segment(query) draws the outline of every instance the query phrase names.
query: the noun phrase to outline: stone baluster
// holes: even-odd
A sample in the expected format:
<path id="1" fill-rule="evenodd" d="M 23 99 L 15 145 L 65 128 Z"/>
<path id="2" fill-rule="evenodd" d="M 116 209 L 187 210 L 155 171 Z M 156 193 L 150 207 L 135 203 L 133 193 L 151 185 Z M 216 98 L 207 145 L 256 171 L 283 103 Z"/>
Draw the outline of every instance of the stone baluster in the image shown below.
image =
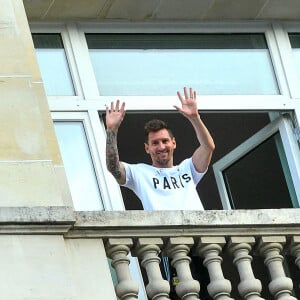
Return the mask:
<path id="1" fill-rule="evenodd" d="M 262 291 L 262 286 L 260 281 L 254 277 L 253 271 L 251 265 L 252 258 L 249 254 L 250 250 L 252 249 L 252 245 L 254 245 L 255 241 L 254 237 L 231 237 L 229 241 L 229 251 L 234 257 L 233 263 L 237 267 L 240 278 L 240 282 L 238 288 L 239 293 L 244 299 L 249 300 L 260 300 L 265 299 L 260 297 L 261 289 Z"/>
<path id="2" fill-rule="evenodd" d="M 283 266 L 283 256 L 280 254 L 283 248 L 282 244 L 283 245 L 286 241 L 285 237 L 281 236 L 270 236 L 264 237 L 264 236 L 260 238 L 260 242 L 258 246 L 259 252 L 265 259 L 264 262 L 268 269 L 270 274 L 271 280 L 269 284 L 269 289 L 275 300 L 293 300 L 297 298 L 291 296 L 293 287 L 292 279 L 286 277 Z"/>
<path id="3" fill-rule="evenodd" d="M 291 255 L 295 257 L 295 263 L 298 267 L 300 270 L 300 236 L 293 236 L 291 240 L 290 253 Z"/>
<path id="4" fill-rule="evenodd" d="M 219 255 L 222 249 L 226 242 L 224 237 L 203 237 L 199 239 L 196 249 L 197 254 L 204 258 L 203 264 L 208 270 L 210 282 L 207 288 L 209 294 L 213 299 L 218 300 L 233 300 L 230 296 L 231 290 L 231 285 L 230 281 L 225 279 L 222 271 L 221 264 L 223 260 Z"/>
<path id="5" fill-rule="evenodd" d="M 133 254 L 137 256 L 142 260 L 141 264 L 146 271 L 149 282 L 146 287 L 146 291 L 149 298 L 153 300 L 164 300 L 169 299 L 170 287 L 168 281 L 163 279 L 159 265 L 161 259 L 157 256 L 160 252 L 160 248 L 163 244 L 162 238 L 139 238 L 134 249 L 133 250 Z"/>
<path id="6" fill-rule="evenodd" d="M 122 300 L 131 300 L 138 299 L 138 283 L 132 280 L 129 269 L 130 258 L 129 260 L 128 256 L 129 252 L 133 244 L 132 240 L 128 238 L 109 238 L 106 244 L 106 252 L 108 257 L 112 259 L 112 266 L 116 271 L 118 282 L 118 284 L 115 289 L 116 291 L 116 295 Z"/>
<path id="7" fill-rule="evenodd" d="M 198 281 L 193 279 L 191 273 L 190 266 L 191 258 L 187 255 L 190 251 L 190 247 L 195 243 L 192 237 L 174 237 L 169 239 L 166 251 L 167 255 L 172 259 L 171 262 L 172 265 L 176 270 L 179 281 L 178 285 L 176 287 L 176 292 L 178 296 L 182 299 L 187 300 L 195 300 L 199 299 L 200 285 Z"/>

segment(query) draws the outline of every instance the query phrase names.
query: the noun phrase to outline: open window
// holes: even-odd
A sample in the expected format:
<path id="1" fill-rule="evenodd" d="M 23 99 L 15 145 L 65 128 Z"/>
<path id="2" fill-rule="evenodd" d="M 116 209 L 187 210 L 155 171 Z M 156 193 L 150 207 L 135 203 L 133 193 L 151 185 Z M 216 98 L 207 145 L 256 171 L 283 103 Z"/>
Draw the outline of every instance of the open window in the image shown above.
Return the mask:
<path id="1" fill-rule="evenodd" d="M 198 185 L 197 189 L 201 200 L 206 210 L 213 209 L 238 209 L 298 207 L 299 191 L 299 151 L 290 115 L 281 116 L 273 122 L 269 117 L 275 113 L 261 112 L 203 112 L 201 116 L 213 136 L 216 146 L 211 165 L 207 173 Z M 154 117 L 164 119 L 173 130 L 177 143 L 177 148 L 174 154 L 174 160 L 175 164 L 192 155 L 198 144 L 193 129 L 187 120 L 177 113 L 166 113 L 156 112 L 139 114 L 128 112 L 118 134 L 119 153 L 122 160 L 131 163 L 143 162 L 150 163 L 150 159 L 144 150 L 144 139 L 143 126 L 145 122 Z M 121 188 L 126 209 L 142 209 L 141 203 L 129 189 Z M 257 193 L 256 198 L 252 195 Z"/>
<path id="2" fill-rule="evenodd" d="M 288 114 L 278 118 L 260 130 L 255 134 L 214 163 L 213 168 L 222 203 L 223 209 L 249 209 L 272 208 L 282 208 L 299 207 L 299 203 L 297 199 L 300 199 L 299 170 L 299 160 L 297 148 L 298 146 L 293 133 L 293 129 L 291 120 Z"/>

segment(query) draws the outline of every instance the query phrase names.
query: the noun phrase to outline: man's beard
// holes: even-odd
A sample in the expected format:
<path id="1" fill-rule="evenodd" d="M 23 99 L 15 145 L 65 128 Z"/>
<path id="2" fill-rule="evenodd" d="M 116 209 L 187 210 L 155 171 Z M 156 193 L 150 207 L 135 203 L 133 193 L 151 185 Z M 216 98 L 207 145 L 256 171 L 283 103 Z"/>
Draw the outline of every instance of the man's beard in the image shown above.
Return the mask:
<path id="1" fill-rule="evenodd" d="M 169 161 L 170 162 L 171 158 L 168 153 L 168 156 L 166 158 L 162 158 L 158 156 L 157 158 L 156 156 L 156 163 L 163 166 L 168 165 Z"/>

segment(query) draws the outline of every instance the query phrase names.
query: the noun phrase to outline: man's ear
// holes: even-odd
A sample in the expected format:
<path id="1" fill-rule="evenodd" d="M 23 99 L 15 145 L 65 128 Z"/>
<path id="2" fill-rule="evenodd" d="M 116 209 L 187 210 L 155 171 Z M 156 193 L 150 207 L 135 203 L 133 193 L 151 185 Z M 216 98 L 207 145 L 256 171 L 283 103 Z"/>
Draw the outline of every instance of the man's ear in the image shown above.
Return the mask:
<path id="1" fill-rule="evenodd" d="M 176 140 L 174 136 L 172 140 L 174 147 L 175 150 L 176 148 L 176 144 L 177 146 L 176 141 Z"/>
<path id="2" fill-rule="evenodd" d="M 145 152 L 149 154 L 149 147 L 148 143 L 144 143 L 145 151 Z"/>

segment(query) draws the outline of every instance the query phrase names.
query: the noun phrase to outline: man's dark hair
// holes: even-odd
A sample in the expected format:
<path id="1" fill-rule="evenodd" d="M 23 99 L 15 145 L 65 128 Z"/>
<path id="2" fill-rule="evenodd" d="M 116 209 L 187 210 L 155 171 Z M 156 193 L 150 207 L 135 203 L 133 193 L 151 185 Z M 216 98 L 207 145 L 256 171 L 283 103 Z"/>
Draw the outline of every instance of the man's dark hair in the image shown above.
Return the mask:
<path id="1" fill-rule="evenodd" d="M 167 129 L 171 138 L 175 137 L 174 136 L 171 130 L 166 122 L 158 119 L 154 119 L 147 122 L 144 127 L 145 139 L 146 144 L 148 141 L 148 136 L 150 132 L 156 132 L 163 129 Z"/>

